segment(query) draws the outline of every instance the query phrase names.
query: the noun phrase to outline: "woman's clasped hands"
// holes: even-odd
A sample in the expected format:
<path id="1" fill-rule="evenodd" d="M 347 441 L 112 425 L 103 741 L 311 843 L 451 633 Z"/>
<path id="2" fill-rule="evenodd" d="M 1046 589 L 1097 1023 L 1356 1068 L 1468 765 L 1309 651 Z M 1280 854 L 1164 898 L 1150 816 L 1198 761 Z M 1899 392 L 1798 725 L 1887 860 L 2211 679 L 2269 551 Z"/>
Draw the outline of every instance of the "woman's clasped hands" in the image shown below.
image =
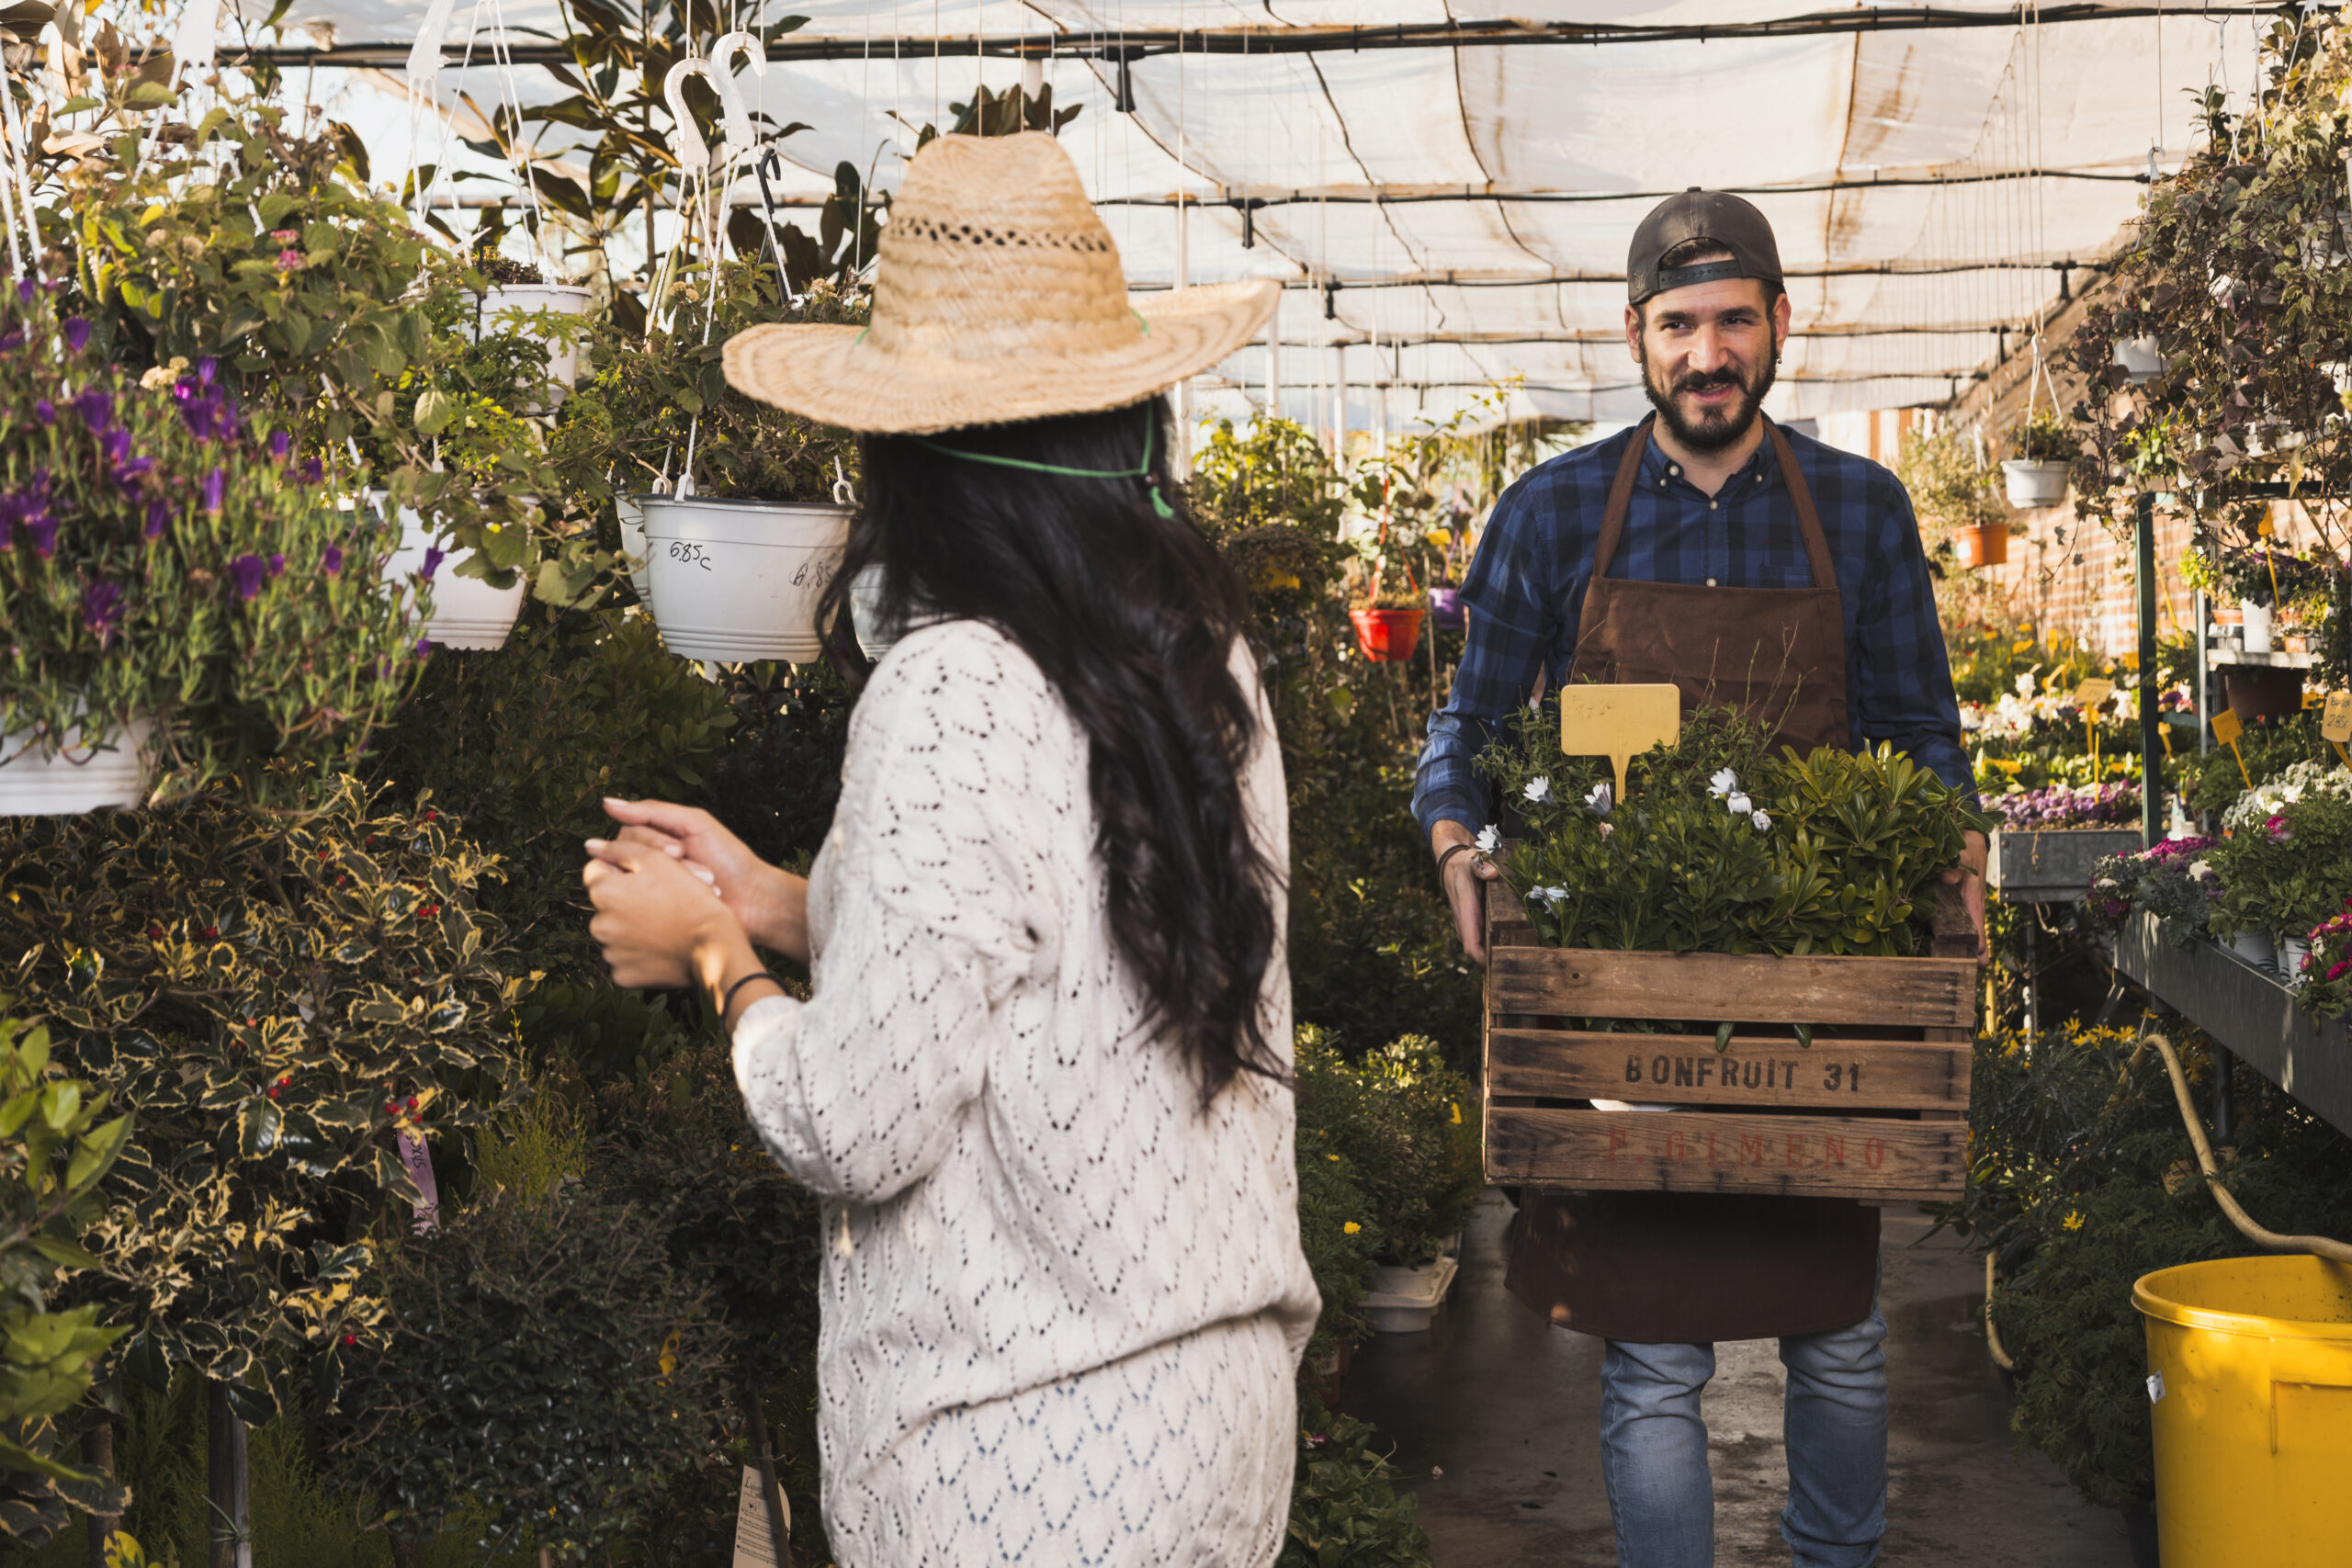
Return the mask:
<path id="1" fill-rule="evenodd" d="M 804 964 L 808 960 L 806 882 L 762 860 L 707 811 L 664 802 L 606 799 L 603 805 L 622 829 L 614 840 L 589 840 L 582 878 L 595 912 L 589 926 L 617 984 L 639 988 L 700 985 L 720 995 L 733 976 L 760 972 L 753 944 Z"/>

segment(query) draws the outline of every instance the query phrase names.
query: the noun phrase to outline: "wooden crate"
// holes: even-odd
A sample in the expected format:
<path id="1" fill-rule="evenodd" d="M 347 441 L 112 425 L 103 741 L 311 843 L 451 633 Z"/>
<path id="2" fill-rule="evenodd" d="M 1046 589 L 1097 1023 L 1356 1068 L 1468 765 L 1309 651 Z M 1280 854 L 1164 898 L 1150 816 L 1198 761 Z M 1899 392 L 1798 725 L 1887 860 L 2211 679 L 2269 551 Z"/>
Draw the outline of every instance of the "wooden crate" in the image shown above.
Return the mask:
<path id="1" fill-rule="evenodd" d="M 1949 1199 L 1963 1189 L 1977 969 L 1973 958 L 1783 957 L 1564 949 L 1541 946 L 1508 886 L 1488 883 L 1484 1108 L 1487 1177 L 1493 1183 L 1582 1190 L 1762 1192 L 1885 1201 Z M 1937 911 L 1938 952 L 1972 953 L 1973 941 L 1955 898 Z M 1676 1021 L 1702 1032 L 1686 1034 L 1594 1032 L 1576 1026 L 1595 1019 Z M 1671 1112 L 1596 1110 L 1593 1099 L 1705 1107 Z M 1726 1019 L 1736 1025 L 1727 1049 L 1715 1050 L 1715 1029 Z M 1799 1043 L 1795 1024 L 1812 1026 L 1812 1044 Z"/>

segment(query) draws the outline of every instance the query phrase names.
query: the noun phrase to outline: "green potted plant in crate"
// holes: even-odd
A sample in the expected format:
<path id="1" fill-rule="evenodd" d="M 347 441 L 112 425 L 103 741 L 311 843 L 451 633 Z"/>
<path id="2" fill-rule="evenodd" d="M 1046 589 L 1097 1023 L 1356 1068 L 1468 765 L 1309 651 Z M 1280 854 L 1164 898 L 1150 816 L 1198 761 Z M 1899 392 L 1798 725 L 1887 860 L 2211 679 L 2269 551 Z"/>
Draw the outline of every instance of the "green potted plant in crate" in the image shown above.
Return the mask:
<path id="1" fill-rule="evenodd" d="M 673 654 L 724 662 L 815 660 L 822 648 L 815 611 L 846 540 L 850 488 L 857 474 L 855 438 L 752 400 L 727 384 L 720 355 L 729 336 L 763 321 L 863 321 L 865 303 L 820 279 L 796 305 L 779 299 L 772 268 L 725 262 L 716 270 L 688 266 L 674 289 L 668 324 L 641 338 L 607 326 L 596 342 L 596 377 L 574 394 L 554 439 L 556 461 L 580 492 L 612 497 L 626 554 L 644 563 L 632 575 Z"/>
<path id="2" fill-rule="evenodd" d="M 2013 456 L 2002 462 L 2008 502 L 2012 507 L 2023 509 L 2057 505 L 2064 500 L 2072 458 L 2079 444 L 2077 434 L 2052 408 L 2034 408 L 2009 434 Z"/>
<path id="3" fill-rule="evenodd" d="M 317 764 L 348 753 L 395 705 L 415 666 L 401 596 L 379 590 L 388 541 L 335 504 L 336 481 L 317 458 L 297 460 L 288 434 L 243 412 L 210 358 L 178 375 L 152 369 L 141 378 L 100 360 L 86 319 L 58 316 L 48 293 L 23 283 L 0 297 L 0 597 L 10 622 L 0 690 L 0 813 L 83 810 L 198 789 L 277 756 Z"/>
<path id="4" fill-rule="evenodd" d="M 1365 1304 L 1375 1329 L 1400 1333 L 1423 1329 L 1448 1292 L 1458 1266 L 1459 1235 L 1483 1188 L 1474 1091 L 1465 1078 L 1448 1066 L 1434 1041 L 1409 1035 L 1351 1061 L 1316 1030 L 1299 1032 L 1295 1057 L 1303 1148 L 1339 1156 L 1355 1173 L 1369 1212 L 1368 1224 L 1379 1240 Z"/>

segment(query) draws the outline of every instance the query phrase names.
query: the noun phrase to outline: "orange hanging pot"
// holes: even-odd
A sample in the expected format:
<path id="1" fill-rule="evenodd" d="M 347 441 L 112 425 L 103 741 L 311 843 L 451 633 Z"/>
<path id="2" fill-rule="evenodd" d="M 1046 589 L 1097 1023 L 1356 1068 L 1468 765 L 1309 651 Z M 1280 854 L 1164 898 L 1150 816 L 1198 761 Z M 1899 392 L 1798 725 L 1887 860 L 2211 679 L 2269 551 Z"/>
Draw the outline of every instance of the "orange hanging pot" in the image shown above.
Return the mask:
<path id="1" fill-rule="evenodd" d="M 1955 530 L 1953 537 L 1954 547 L 1959 565 L 1967 570 L 2005 564 L 2007 558 L 2009 533 L 2006 522 L 1961 527 Z"/>
<path id="2" fill-rule="evenodd" d="M 1409 660 L 1415 652 L 1426 611 L 1416 609 L 1355 609 L 1349 612 L 1364 658 L 1374 662 L 1395 662 Z"/>

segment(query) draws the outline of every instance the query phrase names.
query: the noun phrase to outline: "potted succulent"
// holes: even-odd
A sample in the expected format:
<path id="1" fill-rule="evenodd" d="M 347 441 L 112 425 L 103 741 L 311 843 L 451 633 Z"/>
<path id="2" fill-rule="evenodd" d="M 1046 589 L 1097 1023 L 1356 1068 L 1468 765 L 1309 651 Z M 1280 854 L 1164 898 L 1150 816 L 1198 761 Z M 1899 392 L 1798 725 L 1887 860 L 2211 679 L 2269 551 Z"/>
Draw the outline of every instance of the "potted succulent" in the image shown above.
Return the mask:
<path id="1" fill-rule="evenodd" d="M 7 606 L 7 644 L 0 681 L 0 812 L 79 811 L 200 788 L 275 755 L 322 763 L 345 755 L 394 706 L 414 669 L 406 604 L 377 587 L 384 543 L 337 509 L 338 485 L 318 458 L 300 458 L 290 435 L 244 413 L 209 358 L 181 375 L 134 376 L 98 358 L 85 319 L 59 316 L 50 293 L 20 281 L 0 302 L 0 604 Z"/>
<path id="2" fill-rule="evenodd" d="M 823 645 L 815 613 L 846 539 L 850 509 L 844 499 L 857 471 L 854 438 L 749 399 L 725 383 L 720 350 L 731 333 L 762 320 L 862 321 L 865 302 L 820 280 L 795 305 L 779 299 L 771 270 L 730 262 L 713 278 L 705 268 L 684 269 L 668 327 L 642 339 L 606 326 L 596 341 L 596 375 L 576 393 L 552 442 L 558 466 L 583 491 L 612 495 L 623 543 L 668 647 L 678 656 L 726 662 L 815 660 Z"/>
<path id="3" fill-rule="evenodd" d="M 2074 431 L 2052 411 L 2030 411 L 2027 419 L 2011 432 L 2015 455 L 2002 463 L 2009 505 L 2021 510 L 2060 504 L 2065 498 L 2071 457 L 2077 443 Z"/>

